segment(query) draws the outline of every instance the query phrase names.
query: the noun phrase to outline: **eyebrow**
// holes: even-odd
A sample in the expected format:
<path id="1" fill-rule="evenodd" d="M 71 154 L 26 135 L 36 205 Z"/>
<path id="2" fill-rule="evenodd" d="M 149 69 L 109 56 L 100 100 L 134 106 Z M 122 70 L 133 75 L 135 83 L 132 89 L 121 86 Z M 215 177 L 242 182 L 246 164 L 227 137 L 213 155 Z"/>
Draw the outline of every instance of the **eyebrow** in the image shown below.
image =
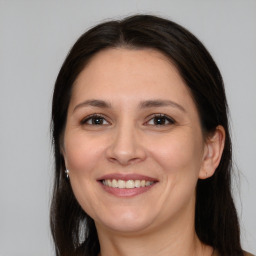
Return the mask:
<path id="1" fill-rule="evenodd" d="M 90 100 L 87 100 L 75 106 L 74 111 L 73 109 L 73 113 L 76 109 L 83 107 L 89 106 L 101 108 L 110 108 L 111 106 L 111 104 L 106 102 L 102 100 L 99 100 L 94 99 Z"/>
<path id="2" fill-rule="evenodd" d="M 186 112 L 185 108 L 179 104 L 170 100 L 165 100 L 157 99 L 155 100 L 150 100 L 144 101 L 140 103 L 140 108 L 145 108 L 158 107 L 162 107 L 169 106 L 177 108 L 182 111 L 185 112 Z"/>
<path id="3" fill-rule="evenodd" d="M 160 107 L 170 106 L 178 109 L 184 112 L 186 112 L 185 108 L 179 104 L 170 100 L 165 100 L 158 99 L 154 100 L 150 100 L 144 101 L 139 104 L 139 107 L 143 109 L 145 108 Z M 83 107 L 89 106 L 101 108 L 111 108 L 111 104 L 103 100 L 102 100 L 90 99 L 92 100 L 87 100 L 75 106 L 73 112 L 77 109 Z"/>

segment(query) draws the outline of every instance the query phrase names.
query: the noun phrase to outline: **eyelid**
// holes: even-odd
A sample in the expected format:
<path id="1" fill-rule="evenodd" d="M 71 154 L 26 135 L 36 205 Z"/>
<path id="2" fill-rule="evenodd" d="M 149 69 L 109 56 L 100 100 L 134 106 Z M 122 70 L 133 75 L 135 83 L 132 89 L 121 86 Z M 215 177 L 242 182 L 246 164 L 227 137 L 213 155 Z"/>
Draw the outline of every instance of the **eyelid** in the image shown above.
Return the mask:
<path id="1" fill-rule="evenodd" d="M 93 113 L 95 114 L 91 114 L 83 118 L 80 122 L 81 125 L 86 125 L 84 124 L 90 125 L 94 125 L 92 124 L 87 124 L 88 121 L 93 118 L 101 118 L 105 120 L 108 124 L 111 124 L 105 116 L 106 115 L 104 115 L 100 113 Z M 100 126 L 105 125 L 107 124 L 103 124 Z"/>
<path id="2" fill-rule="evenodd" d="M 165 114 L 159 113 L 154 113 L 156 114 L 151 114 L 151 115 L 147 117 L 147 121 L 144 123 L 146 124 L 153 119 L 158 117 L 162 118 L 166 118 L 166 120 L 170 123 L 162 125 L 150 124 L 153 126 L 163 126 L 175 124 L 176 122 L 173 118 Z"/>
<path id="3" fill-rule="evenodd" d="M 157 126 L 165 126 L 175 124 L 176 122 L 173 118 L 168 115 L 160 113 L 156 113 L 149 115 L 146 122 L 144 122 L 144 125 Z M 80 122 L 81 125 L 92 125 L 94 124 L 89 124 L 87 123 L 90 119 L 95 118 L 100 118 L 105 119 L 103 120 L 109 124 L 102 124 L 98 126 L 106 125 L 110 125 L 111 123 L 105 115 L 100 113 L 93 113 L 83 118 Z M 169 122 L 166 124 L 158 124 L 160 125 L 154 124 L 148 124 L 153 118 L 164 118 Z"/>

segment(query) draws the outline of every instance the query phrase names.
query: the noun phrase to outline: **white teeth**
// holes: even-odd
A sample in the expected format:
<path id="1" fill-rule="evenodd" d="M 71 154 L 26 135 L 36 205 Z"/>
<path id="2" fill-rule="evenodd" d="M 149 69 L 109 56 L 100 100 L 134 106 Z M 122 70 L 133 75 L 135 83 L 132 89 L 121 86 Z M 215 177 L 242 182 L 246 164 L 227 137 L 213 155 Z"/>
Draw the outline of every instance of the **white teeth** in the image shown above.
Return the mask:
<path id="1" fill-rule="evenodd" d="M 123 180 L 118 180 L 118 183 L 117 181 L 118 188 L 125 188 L 126 186 L 126 182 Z M 109 185 L 109 186 L 113 187 L 110 185 Z M 111 185 L 111 180 L 110 183 Z"/>
<path id="2" fill-rule="evenodd" d="M 141 187 L 145 187 L 145 182 L 146 184 L 145 180 L 142 180 L 141 183 Z"/>
<path id="3" fill-rule="evenodd" d="M 113 179 L 115 180 L 112 180 L 112 187 L 117 188 L 118 187 L 118 183 L 117 180 Z"/>
<path id="4" fill-rule="evenodd" d="M 150 181 L 146 181 L 145 186 L 147 186 L 151 185 L 151 182 Z"/>
<path id="5" fill-rule="evenodd" d="M 135 186 L 134 181 L 133 180 L 129 180 L 127 181 L 126 182 L 126 188 L 134 188 Z"/>
<path id="6" fill-rule="evenodd" d="M 136 188 L 140 187 L 141 181 L 139 180 L 135 180 L 135 186 Z"/>
<path id="7" fill-rule="evenodd" d="M 137 180 L 130 180 L 126 181 L 124 180 L 120 180 L 112 179 L 114 180 L 107 179 L 102 181 L 103 185 L 115 188 L 119 188 L 124 189 L 124 188 L 128 189 L 144 187 L 152 185 L 154 183 L 153 181 Z"/>

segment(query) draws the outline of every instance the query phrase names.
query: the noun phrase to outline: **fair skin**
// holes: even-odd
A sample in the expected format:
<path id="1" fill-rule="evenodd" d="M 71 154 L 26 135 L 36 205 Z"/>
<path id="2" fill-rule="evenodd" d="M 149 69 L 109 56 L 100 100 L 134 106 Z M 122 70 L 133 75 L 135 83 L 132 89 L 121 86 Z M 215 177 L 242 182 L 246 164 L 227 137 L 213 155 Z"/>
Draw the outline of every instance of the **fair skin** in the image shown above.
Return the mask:
<path id="1" fill-rule="evenodd" d="M 140 256 L 144 255 L 173 256 L 198 255 L 211 256 L 212 248 L 201 243 L 196 235 L 194 225 L 196 180 L 210 177 L 218 166 L 224 145 L 225 133 L 222 127 L 218 126 L 214 134 L 205 138 L 201 129 L 198 112 L 190 93 L 175 67 L 160 53 L 152 49 L 136 50 L 120 48 L 103 50 L 94 56 L 75 81 L 69 106 L 62 150 L 66 166 L 69 171 L 71 186 L 80 205 L 95 221 L 101 248 L 101 256 Z"/>

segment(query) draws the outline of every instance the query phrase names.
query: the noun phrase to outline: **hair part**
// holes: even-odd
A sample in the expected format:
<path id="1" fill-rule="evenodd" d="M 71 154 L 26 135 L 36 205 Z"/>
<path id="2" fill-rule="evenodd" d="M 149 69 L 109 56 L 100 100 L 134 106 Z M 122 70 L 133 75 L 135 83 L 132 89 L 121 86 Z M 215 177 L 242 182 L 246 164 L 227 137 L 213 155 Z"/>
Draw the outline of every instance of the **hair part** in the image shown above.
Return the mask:
<path id="1" fill-rule="evenodd" d="M 231 166 L 232 154 L 228 120 L 228 109 L 222 77 L 219 70 L 211 56 L 201 42 L 187 30 L 174 22 L 159 17 L 148 15 L 135 15 L 119 21 L 111 21 L 100 24 L 83 34 L 77 41 L 70 51 L 61 68 L 55 83 L 52 106 L 52 139 L 54 147 L 55 161 L 55 177 L 51 210 L 51 230 L 55 244 L 56 256 L 98 255 L 100 247 L 94 221 L 86 214 L 78 203 L 72 191 L 70 182 L 65 179 L 65 164 L 61 149 L 69 104 L 72 93 L 73 84 L 80 73 L 95 54 L 107 48 L 116 48 L 141 49 L 150 48 L 158 51 L 165 55 L 176 67 L 185 83 L 188 87 L 195 102 L 199 113 L 202 129 L 205 135 L 212 133 L 218 125 L 222 125 L 226 133 L 224 150 L 220 163 L 212 177 L 205 180 L 199 180 L 196 188 L 195 227 L 197 235 L 202 242 L 213 247 L 223 256 L 233 255 L 238 256 L 243 256 L 240 243 L 240 235 L 238 219 L 231 193 Z"/>

